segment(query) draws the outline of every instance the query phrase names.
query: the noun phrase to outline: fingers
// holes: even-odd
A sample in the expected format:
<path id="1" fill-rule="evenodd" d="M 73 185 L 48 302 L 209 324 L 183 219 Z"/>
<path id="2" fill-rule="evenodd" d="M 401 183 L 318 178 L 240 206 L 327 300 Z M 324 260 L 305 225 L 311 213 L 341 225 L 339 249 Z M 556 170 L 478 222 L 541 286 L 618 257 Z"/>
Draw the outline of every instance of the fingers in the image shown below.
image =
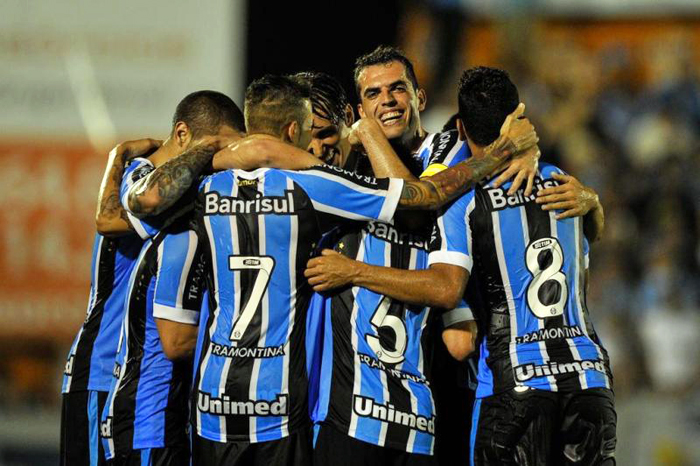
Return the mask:
<path id="1" fill-rule="evenodd" d="M 339 255 L 341 254 L 331 249 L 323 249 L 321 253 L 322 256 L 330 256 L 335 255 Z"/>
<path id="2" fill-rule="evenodd" d="M 502 136 L 508 132 L 513 121 L 516 120 L 524 113 L 525 107 L 524 103 L 520 103 L 516 109 L 510 114 L 506 118 L 501 128 L 500 133 Z"/>
<path id="3" fill-rule="evenodd" d="M 513 166 L 511 166 L 506 170 L 496 179 L 494 183 L 494 187 L 498 188 L 499 187 L 504 183 L 511 179 L 513 175 L 518 171 L 517 167 Z"/>
<path id="4" fill-rule="evenodd" d="M 577 208 L 579 204 L 574 201 L 568 200 L 570 201 L 557 202 L 549 203 L 542 206 L 542 210 L 560 210 Z"/>
<path id="5" fill-rule="evenodd" d="M 556 186 L 539 190 L 537 193 L 538 197 L 537 201 L 540 202 L 541 198 L 547 196 L 557 194 L 562 194 L 566 193 L 570 191 L 569 187 L 564 185 Z"/>
<path id="6" fill-rule="evenodd" d="M 558 220 L 568 218 L 581 216 L 582 214 L 581 210 L 577 208 L 573 208 L 575 209 L 570 209 L 556 215 L 555 218 Z"/>
<path id="7" fill-rule="evenodd" d="M 525 170 L 520 170 L 516 176 L 510 188 L 506 194 L 511 195 L 515 194 L 520 187 L 523 182 L 523 181 L 527 175 Z"/>
<path id="8" fill-rule="evenodd" d="M 530 196 L 532 192 L 534 184 L 535 173 L 533 170 L 528 176 L 526 187 L 524 194 L 526 196 Z"/>
<path id="9" fill-rule="evenodd" d="M 560 174 L 560 173 L 553 172 L 551 177 L 558 181 L 561 181 L 567 183 L 571 181 L 575 181 L 575 178 L 569 175 Z"/>

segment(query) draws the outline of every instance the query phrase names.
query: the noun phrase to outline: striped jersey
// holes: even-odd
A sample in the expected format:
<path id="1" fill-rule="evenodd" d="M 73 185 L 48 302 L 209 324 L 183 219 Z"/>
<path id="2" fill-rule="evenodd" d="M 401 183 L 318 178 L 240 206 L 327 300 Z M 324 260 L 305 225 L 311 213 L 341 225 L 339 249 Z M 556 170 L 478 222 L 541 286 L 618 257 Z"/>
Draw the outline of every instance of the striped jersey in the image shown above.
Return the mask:
<path id="1" fill-rule="evenodd" d="M 263 442 L 282 438 L 299 429 L 309 427 L 307 366 L 313 358 L 306 359 L 306 312 L 312 292 L 302 272 L 324 233 L 345 222 L 378 219 L 388 221 L 393 217 L 403 186 L 402 180 L 384 179 L 362 176 L 333 167 L 323 166 L 297 172 L 261 168 L 251 172 L 236 170 L 224 171 L 205 178 L 201 186 L 195 215 L 201 240 L 210 247 L 209 315 L 197 346 L 199 352 L 192 396 L 192 420 L 197 434 L 210 440 L 222 442 L 233 441 Z"/>
<path id="2" fill-rule="evenodd" d="M 428 328 L 437 317 L 425 307 L 409 305 L 360 287 L 347 287 L 329 295 L 325 299 L 315 298 L 313 304 L 319 308 L 309 312 L 324 312 L 324 332 L 319 397 L 313 416 L 315 423 L 324 422 L 354 438 L 373 444 L 419 454 L 433 454 L 435 427 L 435 408 L 429 381 L 432 350 L 432 341 Z M 389 223 L 373 221 L 345 233 L 336 244 L 335 250 L 353 259 L 372 265 L 414 270 L 427 268 L 430 226 L 423 231 L 410 231 Z M 408 167 L 416 176 L 436 164 L 449 166 L 465 160 L 469 156 L 468 146 L 459 140 L 456 131 L 428 135 L 413 160 L 408 160 Z M 447 325 L 472 318 L 470 310 L 464 305 L 444 316 Z M 360 158 L 356 171 L 365 172 L 371 170 L 365 158 Z"/>
<path id="3" fill-rule="evenodd" d="M 550 164 L 541 164 L 536 180 L 534 193 L 526 198 L 522 189 L 512 196 L 507 195 L 510 182 L 499 188 L 493 188 L 493 181 L 480 185 L 457 200 L 439 217 L 430 253 L 430 263 L 448 263 L 470 270 L 470 281 L 475 280 L 484 310 L 476 312 L 480 333 L 484 337 L 480 345 L 477 397 L 481 398 L 513 388 L 523 386 L 545 390 L 567 392 L 596 387 L 610 387 L 612 378 L 607 354 L 594 329 L 587 309 L 585 295 L 585 274 L 588 264 L 588 243 L 583 234 L 582 217 L 555 220 L 556 211 L 543 211 L 535 201 L 537 190 L 557 185 L 551 174 L 563 172 Z"/>
<path id="4" fill-rule="evenodd" d="M 108 238 L 96 233 L 92 254 L 91 271 L 91 283 L 86 317 L 71 347 L 65 367 L 62 388 L 62 393 L 67 393 L 85 390 L 108 391 L 111 385 L 113 368 L 117 350 L 124 308 L 124 300 L 130 274 L 143 243 L 136 235 L 128 235 L 118 238 Z"/>
<path id="5" fill-rule="evenodd" d="M 143 248 L 131 277 L 126 299 L 126 309 L 119 351 L 114 368 L 114 377 L 101 422 L 101 434 L 107 458 L 112 458 L 117 454 L 135 449 L 169 447 L 188 443 L 188 398 L 192 374 L 192 363 L 188 360 L 172 362 L 165 357 L 154 318 L 160 318 L 193 325 L 197 325 L 204 292 L 204 257 L 198 246 L 197 234 L 188 229 L 187 220 L 183 218 L 147 241 Z"/>

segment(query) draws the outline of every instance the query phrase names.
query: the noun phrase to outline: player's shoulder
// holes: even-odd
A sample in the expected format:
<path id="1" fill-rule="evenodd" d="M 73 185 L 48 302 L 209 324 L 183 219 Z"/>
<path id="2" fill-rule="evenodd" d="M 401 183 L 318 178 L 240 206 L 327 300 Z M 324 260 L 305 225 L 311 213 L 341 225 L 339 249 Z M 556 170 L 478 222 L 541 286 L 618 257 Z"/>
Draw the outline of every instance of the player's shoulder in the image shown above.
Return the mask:
<path id="1" fill-rule="evenodd" d="M 418 152 L 418 157 L 426 162 L 426 166 L 436 163 L 445 163 L 450 161 L 456 154 L 460 153 L 464 159 L 469 155 L 467 146 L 460 139 L 457 130 L 450 130 L 437 133 L 432 133 L 427 136 Z M 461 153 L 466 151 L 463 155 Z"/>
<path id="2" fill-rule="evenodd" d="M 124 178 L 128 178 L 132 180 L 137 180 L 141 178 L 149 173 L 155 169 L 154 164 L 147 158 L 138 157 L 130 160 L 127 163 L 124 170 Z"/>
<path id="3" fill-rule="evenodd" d="M 544 162 L 540 162 L 539 165 L 538 170 L 544 180 L 545 179 L 551 178 L 553 173 L 562 174 L 566 174 L 562 169 L 553 164 Z"/>
<path id="4" fill-rule="evenodd" d="M 325 182 L 346 184 L 349 182 L 364 187 L 377 188 L 378 184 L 378 179 L 372 176 L 355 172 L 339 167 L 323 164 L 296 171 L 282 170 L 286 175 L 300 184 L 302 188 L 311 183 L 316 181 L 320 183 Z"/>

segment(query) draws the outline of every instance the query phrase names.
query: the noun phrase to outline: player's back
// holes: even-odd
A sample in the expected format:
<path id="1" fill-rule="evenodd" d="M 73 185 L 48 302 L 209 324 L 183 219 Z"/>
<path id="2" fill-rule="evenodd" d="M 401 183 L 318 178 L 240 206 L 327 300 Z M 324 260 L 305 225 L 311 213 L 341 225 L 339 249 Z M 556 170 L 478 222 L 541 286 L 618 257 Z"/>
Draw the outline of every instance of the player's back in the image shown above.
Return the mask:
<path id="1" fill-rule="evenodd" d="M 298 172 L 264 169 L 249 172 L 230 170 L 210 176 L 201 183 L 197 209 L 198 227 L 202 241 L 209 245 L 211 258 L 210 313 L 203 341 L 197 342 L 201 353 L 193 396 L 194 420 L 198 435 L 213 440 L 247 440 L 255 442 L 279 439 L 308 423 L 305 335 L 305 318 L 311 290 L 302 272 L 323 233 L 346 220 L 390 219 L 398 201 L 401 181 L 363 177 L 330 167 L 320 167 Z"/>
<path id="2" fill-rule="evenodd" d="M 127 235 L 120 238 L 109 238 L 96 233 L 93 249 L 91 268 L 91 284 L 86 318 L 70 350 L 64 373 L 62 393 L 83 390 L 109 391 L 119 339 L 119 332 L 124 310 L 124 298 L 130 274 L 142 245 L 142 241 L 135 235 Z"/>
<path id="3" fill-rule="evenodd" d="M 591 323 L 585 301 L 585 279 L 588 262 L 588 244 L 583 232 L 581 217 L 556 220 L 557 211 L 544 211 L 535 201 L 537 190 L 559 184 L 550 174 L 563 172 L 552 165 L 541 164 L 532 196 L 525 197 L 522 189 L 512 196 L 506 195 L 511 183 L 495 189 L 491 181 L 460 198 L 452 208 L 465 219 L 451 224 L 449 218 L 441 217 L 438 222 L 442 237 L 460 236 L 458 232 L 449 233 L 451 228 L 466 229 L 469 245 L 465 248 L 473 264 L 470 280 L 476 280 L 485 309 L 479 316 L 481 330 L 486 336 L 482 344 L 477 396 L 482 397 L 521 385 L 552 391 L 569 391 L 598 387 L 610 387 L 610 372 L 607 354 L 600 343 Z M 450 244 L 443 244 L 440 248 L 449 249 Z"/>

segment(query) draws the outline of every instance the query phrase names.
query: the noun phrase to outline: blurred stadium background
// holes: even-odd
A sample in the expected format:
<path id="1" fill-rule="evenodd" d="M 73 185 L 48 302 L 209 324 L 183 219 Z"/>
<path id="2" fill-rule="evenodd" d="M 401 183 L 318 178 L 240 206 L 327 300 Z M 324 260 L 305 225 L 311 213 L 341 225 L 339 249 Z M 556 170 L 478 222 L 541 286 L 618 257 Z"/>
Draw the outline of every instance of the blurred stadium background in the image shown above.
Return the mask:
<path id="1" fill-rule="evenodd" d="M 437 132 L 454 111 L 457 76 L 471 65 L 499 66 L 510 72 L 539 132 L 544 160 L 552 160 L 597 189 L 606 209 L 607 226 L 603 241 L 593 248 L 589 308 L 613 360 L 618 412 L 618 465 L 700 465 L 700 11 L 698 0 L 455 0 L 280 4 L 252 1 L 171 2 L 164 0 L 34 2 L 3 0 L 0 18 L 0 316 L 0 466 L 56 464 L 58 458 L 60 383 L 65 354 L 85 314 L 96 194 L 108 150 L 119 140 L 149 136 L 165 138 L 176 102 L 192 90 L 210 88 L 226 92 L 241 104 L 246 82 L 265 73 L 320 69 L 341 78 L 351 95 L 353 58 L 383 42 L 398 45 L 414 59 L 420 83 L 428 92 L 428 110 L 422 115 L 425 128 Z"/>

